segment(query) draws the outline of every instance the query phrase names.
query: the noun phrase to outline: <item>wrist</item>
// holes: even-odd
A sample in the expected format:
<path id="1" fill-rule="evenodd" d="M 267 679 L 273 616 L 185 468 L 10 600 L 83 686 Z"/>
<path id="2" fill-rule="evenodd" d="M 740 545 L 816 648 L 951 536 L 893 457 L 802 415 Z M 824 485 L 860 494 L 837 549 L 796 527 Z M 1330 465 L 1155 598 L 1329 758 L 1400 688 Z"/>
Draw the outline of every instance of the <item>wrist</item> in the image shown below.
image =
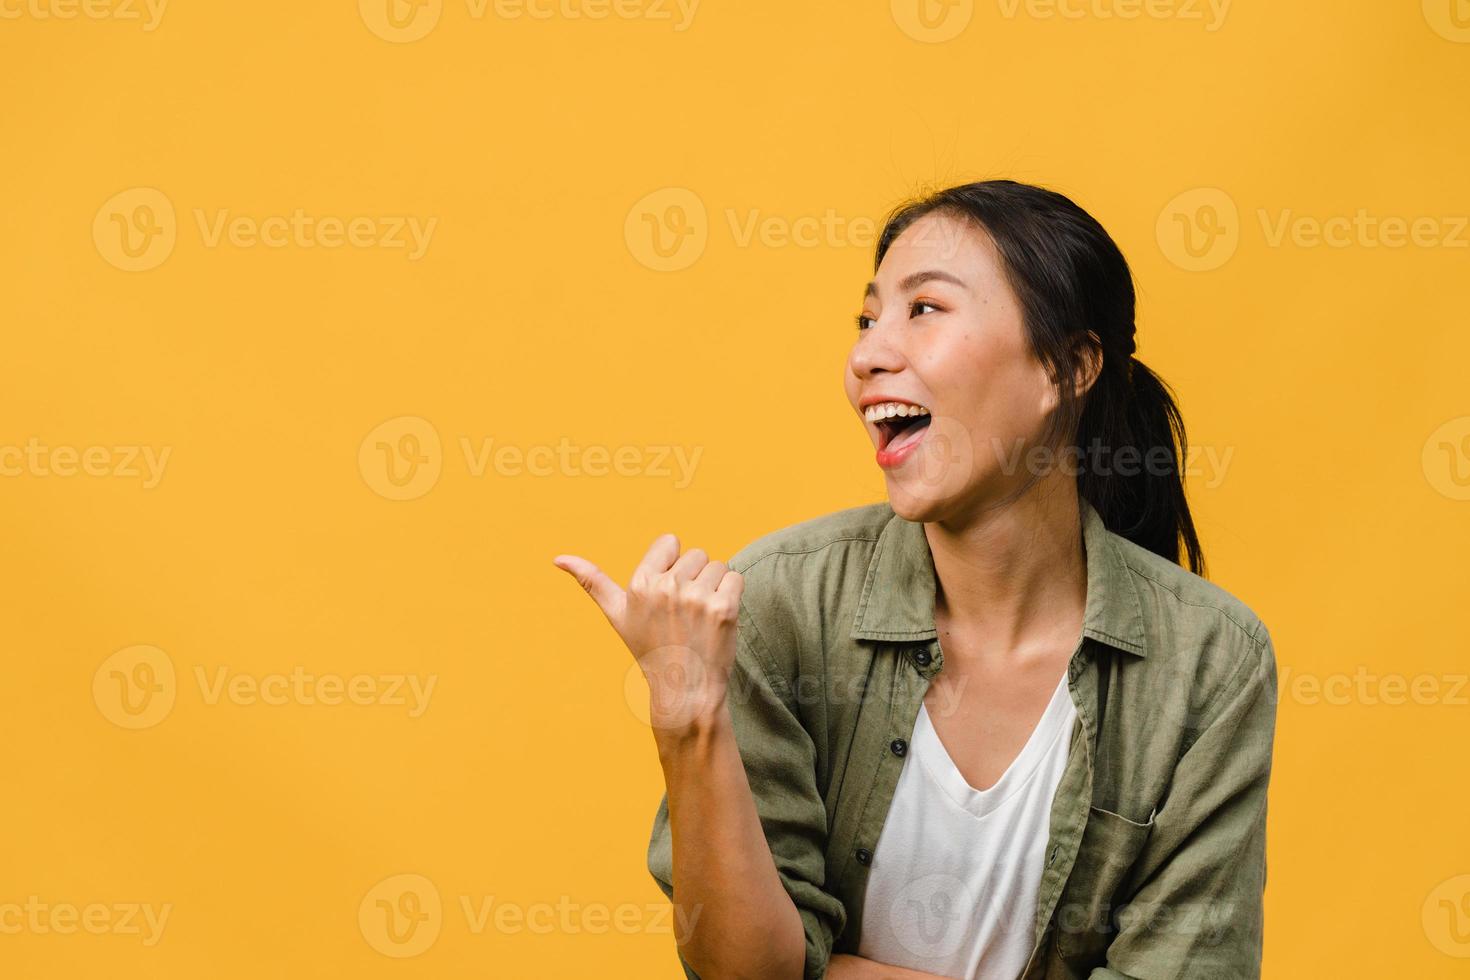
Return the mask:
<path id="1" fill-rule="evenodd" d="M 661 761 L 667 769 L 685 758 L 706 759 L 724 738 L 733 736 L 733 728 L 725 691 L 714 692 L 695 709 L 682 712 L 671 724 L 653 724 L 652 730 Z"/>

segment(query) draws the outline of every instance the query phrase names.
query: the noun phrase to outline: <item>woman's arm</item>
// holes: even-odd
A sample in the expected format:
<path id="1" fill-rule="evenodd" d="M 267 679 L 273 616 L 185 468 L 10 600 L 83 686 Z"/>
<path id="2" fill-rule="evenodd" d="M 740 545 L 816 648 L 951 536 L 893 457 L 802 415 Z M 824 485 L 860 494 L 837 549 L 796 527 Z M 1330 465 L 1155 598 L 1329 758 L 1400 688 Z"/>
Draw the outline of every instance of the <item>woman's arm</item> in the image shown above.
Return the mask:
<path id="1" fill-rule="evenodd" d="M 676 887 L 673 900 L 682 928 L 677 939 L 682 958 L 705 980 L 732 978 L 802 978 L 806 959 L 806 939 L 800 914 L 783 886 L 765 836 L 734 733 L 728 699 L 730 672 L 736 656 L 738 617 L 744 578 L 696 548 L 680 556 L 678 538 L 665 534 L 655 541 L 635 572 L 626 593 L 589 561 L 573 556 L 557 556 L 556 565 L 574 576 L 594 599 L 637 660 L 650 687 L 650 720 L 665 778 Z"/>
<path id="2" fill-rule="evenodd" d="M 1175 975 L 1259 978 L 1263 943 L 1267 797 L 1272 761 L 1277 695 L 1277 674 L 1274 647 L 1265 625 L 1258 625 L 1232 674 L 1209 700 L 1211 715 L 1202 721 L 1198 736 L 1180 758 L 1168 796 L 1137 865 L 1139 888 L 1115 909 L 1119 925 L 1107 952 L 1107 966 L 1094 969 L 1089 980 Z"/>
<path id="3" fill-rule="evenodd" d="M 681 955 L 704 980 L 731 978 L 802 978 L 805 958 L 804 930 L 796 907 L 781 884 L 759 818 L 734 736 L 729 713 L 723 701 L 717 711 L 682 730 L 655 734 L 666 783 L 675 881 L 675 907 L 689 928 L 678 938 Z"/>
<path id="4" fill-rule="evenodd" d="M 832 956 L 826 976 L 828 980 L 946 980 L 938 975 L 891 966 L 852 955 L 839 954 Z"/>

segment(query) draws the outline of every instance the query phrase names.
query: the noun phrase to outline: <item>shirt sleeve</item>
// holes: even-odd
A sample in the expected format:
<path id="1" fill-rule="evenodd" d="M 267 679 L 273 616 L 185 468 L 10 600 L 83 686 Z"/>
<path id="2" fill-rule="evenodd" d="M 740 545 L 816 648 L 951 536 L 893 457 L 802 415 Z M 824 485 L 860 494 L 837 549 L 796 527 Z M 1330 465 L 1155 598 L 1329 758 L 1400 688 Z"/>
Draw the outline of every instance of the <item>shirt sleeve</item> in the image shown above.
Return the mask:
<path id="1" fill-rule="evenodd" d="M 805 979 L 816 980 L 825 976 L 834 941 L 846 924 L 846 911 L 841 901 L 825 890 L 827 823 L 826 807 L 817 782 L 815 746 L 796 709 L 792 684 L 769 656 L 755 626 L 742 609 L 736 660 L 731 672 L 729 702 L 733 730 L 765 836 L 782 884 L 800 913 L 805 935 Z M 663 794 L 657 811 L 648 848 L 647 867 L 665 896 L 673 900 L 674 887 L 667 793 Z M 738 942 L 760 942 L 762 937 L 733 937 Z M 687 978 L 698 978 L 680 956 Z"/>
<path id="2" fill-rule="evenodd" d="M 1258 625 L 1246 654 L 1211 702 L 1215 710 L 1178 762 L 1164 805 L 1157 811 L 1156 824 L 1139 860 L 1139 885 L 1126 904 L 1116 908 L 1119 928 L 1109 947 L 1106 966 L 1092 970 L 1090 980 L 1141 980 L 1185 976 L 1195 980 L 1259 978 L 1263 935 L 1263 903 L 1266 874 L 1266 817 L 1277 699 L 1277 676 L 1273 643 L 1264 625 Z"/>

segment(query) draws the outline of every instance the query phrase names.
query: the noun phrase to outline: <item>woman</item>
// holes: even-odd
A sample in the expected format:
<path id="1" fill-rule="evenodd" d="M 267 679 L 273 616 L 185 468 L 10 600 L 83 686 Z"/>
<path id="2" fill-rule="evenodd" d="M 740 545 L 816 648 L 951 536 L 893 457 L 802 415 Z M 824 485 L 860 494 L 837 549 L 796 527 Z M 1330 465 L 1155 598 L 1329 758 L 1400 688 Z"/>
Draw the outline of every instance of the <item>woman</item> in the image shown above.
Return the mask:
<path id="1" fill-rule="evenodd" d="M 889 501 L 823 516 L 765 536 L 723 564 L 665 534 L 646 553 L 625 592 L 584 558 L 557 556 L 597 602 L 643 668 L 667 791 L 654 820 L 648 867 L 678 912 L 680 959 L 692 977 L 1237 978 L 1260 974 L 1266 806 L 1277 691 L 1269 632 L 1247 606 L 1203 578 L 1203 559 L 1182 486 L 1185 432 L 1166 385 L 1136 359 L 1132 274 L 1117 246 L 1094 219 L 1061 194 L 1005 180 L 949 188 L 900 208 L 884 225 L 845 377 L 846 393 L 876 446 Z"/>

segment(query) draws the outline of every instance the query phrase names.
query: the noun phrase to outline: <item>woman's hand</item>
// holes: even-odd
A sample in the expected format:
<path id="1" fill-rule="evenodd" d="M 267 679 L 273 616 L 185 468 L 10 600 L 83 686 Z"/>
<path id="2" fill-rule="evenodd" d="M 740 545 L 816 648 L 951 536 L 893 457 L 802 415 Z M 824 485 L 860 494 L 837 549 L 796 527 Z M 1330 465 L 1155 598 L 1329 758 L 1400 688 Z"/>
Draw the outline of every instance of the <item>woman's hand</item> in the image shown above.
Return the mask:
<path id="1" fill-rule="evenodd" d="M 650 688 L 650 722 L 657 732 L 682 732 L 711 718 L 724 706 L 730 670 L 735 658 L 738 614 L 744 578 L 719 561 L 710 561 L 704 550 L 692 549 L 680 555 L 679 540 L 671 533 L 657 537 L 635 570 L 626 592 L 590 561 L 574 555 L 557 555 L 553 564 L 572 575 L 592 597 L 635 658 Z"/>

